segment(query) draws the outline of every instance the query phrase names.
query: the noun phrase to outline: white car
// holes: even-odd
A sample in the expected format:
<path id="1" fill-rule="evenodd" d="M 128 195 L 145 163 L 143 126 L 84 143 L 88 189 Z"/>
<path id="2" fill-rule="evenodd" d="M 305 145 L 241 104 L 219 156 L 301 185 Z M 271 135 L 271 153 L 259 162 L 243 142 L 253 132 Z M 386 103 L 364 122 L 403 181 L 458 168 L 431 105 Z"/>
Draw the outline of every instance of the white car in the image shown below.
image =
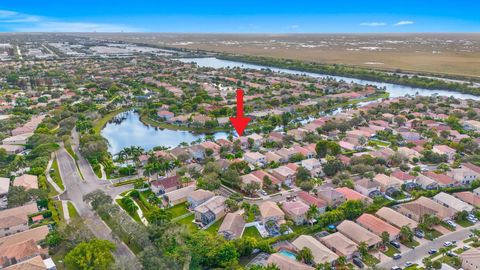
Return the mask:
<path id="1" fill-rule="evenodd" d="M 444 242 L 444 246 L 447 247 L 448 247 L 452 246 L 452 242 L 446 241 L 448 242 Z"/>
<path id="2" fill-rule="evenodd" d="M 454 228 L 458 227 L 456 226 L 458 225 L 454 222 L 450 220 L 449 220 L 445 222 L 447 223 L 447 224 Z"/>
<path id="3" fill-rule="evenodd" d="M 409 267 L 413 265 L 413 262 L 409 261 L 407 261 L 404 265 L 405 267 Z"/>

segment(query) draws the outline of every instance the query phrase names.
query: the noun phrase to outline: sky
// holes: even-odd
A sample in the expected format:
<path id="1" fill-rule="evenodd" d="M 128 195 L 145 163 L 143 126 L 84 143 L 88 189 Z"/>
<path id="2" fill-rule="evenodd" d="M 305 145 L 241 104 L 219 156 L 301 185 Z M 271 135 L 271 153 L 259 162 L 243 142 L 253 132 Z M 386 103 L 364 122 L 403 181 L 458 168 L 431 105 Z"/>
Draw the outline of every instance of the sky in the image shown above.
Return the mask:
<path id="1" fill-rule="evenodd" d="M 281 1 L 262 0 L 220 1 L 194 1 L 186 0 L 180 1 L 128 0 L 50 0 L 46 1 L 32 0 L 0 1 L 0 32 L 151 32 L 216 33 L 337 33 L 448 32 L 480 32 L 480 1 L 472 0 L 467 1 L 463 0 L 450 1 L 440 0 L 394 0 L 372 1 L 368 0 L 346 1 L 338 0 L 326 1 L 322 0 L 310 1 L 299 0 Z"/>

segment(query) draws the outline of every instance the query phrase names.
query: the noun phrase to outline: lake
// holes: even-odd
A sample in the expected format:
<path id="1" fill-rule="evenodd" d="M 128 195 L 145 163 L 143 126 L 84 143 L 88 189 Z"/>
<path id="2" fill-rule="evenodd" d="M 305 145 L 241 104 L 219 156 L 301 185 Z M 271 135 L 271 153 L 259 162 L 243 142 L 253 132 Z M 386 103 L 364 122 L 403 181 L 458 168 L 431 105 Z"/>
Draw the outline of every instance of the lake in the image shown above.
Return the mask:
<path id="1" fill-rule="evenodd" d="M 129 111 L 118 114 L 115 118 L 108 122 L 102 130 L 101 135 L 109 141 L 109 152 L 113 155 L 117 153 L 125 147 L 134 146 L 140 146 L 147 151 L 156 146 L 177 147 L 180 143 L 185 142 L 189 144 L 199 139 L 203 139 L 206 134 L 198 134 L 188 131 L 162 129 L 146 125 L 141 122 L 139 114 L 133 111 Z M 213 134 L 216 139 L 223 138 L 227 138 L 228 133 L 224 132 L 217 132 Z"/>

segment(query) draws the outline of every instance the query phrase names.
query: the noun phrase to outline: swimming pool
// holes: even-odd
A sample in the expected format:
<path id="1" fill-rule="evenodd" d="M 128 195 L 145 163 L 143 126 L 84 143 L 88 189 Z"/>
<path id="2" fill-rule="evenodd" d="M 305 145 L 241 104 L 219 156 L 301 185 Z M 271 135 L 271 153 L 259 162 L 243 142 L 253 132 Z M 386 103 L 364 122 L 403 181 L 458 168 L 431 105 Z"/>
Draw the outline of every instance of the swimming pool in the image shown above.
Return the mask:
<path id="1" fill-rule="evenodd" d="M 290 259 L 295 260 L 296 260 L 296 255 L 293 253 L 287 250 L 283 250 L 283 249 L 278 252 L 278 253 Z"/>

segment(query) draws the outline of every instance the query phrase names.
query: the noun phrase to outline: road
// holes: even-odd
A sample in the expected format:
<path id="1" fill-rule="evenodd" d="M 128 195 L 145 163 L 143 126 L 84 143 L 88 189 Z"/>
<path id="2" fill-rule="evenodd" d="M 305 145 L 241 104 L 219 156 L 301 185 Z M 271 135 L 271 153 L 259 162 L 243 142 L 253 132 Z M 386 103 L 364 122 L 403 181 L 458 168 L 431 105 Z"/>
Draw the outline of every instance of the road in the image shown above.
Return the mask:
<path id="1" fill-rule="evenodd" d="M 117 194 L 132 188 L 130 185 L 122 186 L 114 189 L 108 181 L 99 181 L 97 177 L 93 179 L 86 169 L 81 171 L 86 181 L 83 181 L 78 171 L 75 163 L 73 159 L 62 146 L 56 153 L 60 175 L 63 181 L 66 191 L 59 197 L 63 200 L 69 200 L 73 202 L 85 223 L 97 238 L 105 239 L 116 243 L 117 248 L 115 252 L 116 256 L 127 258 L 134 260 L 137 258 L 124 243 L 117 240 L 112 237 L 112 233 L 110 229 L 95 213 L 85 201 L 83 201 L 83 196 L 97 189 L 103 190 L 109 194 Z"/>
<path id="2" fill-rule="evenodd" d="M 427 256 L 430 249 L 434 249 L 438 250 L 442 247 L 444 242 L 449 241 L 455 241 L 459 242 L 467 238 L 470 233 L 472 229 L 480 229 L 480 224 L 464 228 L 463 228 L 451 233 L 443 235 L 436 239 L 425 244 L 421 245 L 402 254 L 402 258 L 398 260 L 392 260 L 379 264 L 378 267 L 382 268 L 389 269 L 394 266 L 402 267 L 408 261 L 417 262 L 415 261 L 420 261 L 423 257 Z"/>

